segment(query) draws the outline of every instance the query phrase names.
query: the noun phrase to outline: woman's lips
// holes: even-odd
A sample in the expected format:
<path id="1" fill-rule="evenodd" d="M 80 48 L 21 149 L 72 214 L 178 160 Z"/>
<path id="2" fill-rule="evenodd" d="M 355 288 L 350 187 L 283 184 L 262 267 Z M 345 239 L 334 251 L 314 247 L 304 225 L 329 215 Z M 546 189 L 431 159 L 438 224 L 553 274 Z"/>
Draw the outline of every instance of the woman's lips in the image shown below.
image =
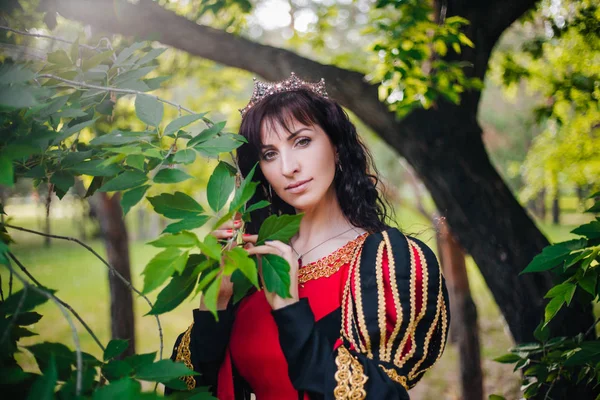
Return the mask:
<path id="1" fill-rule="evenodd" d="M 312 180 L 313 179 L 308 179 L 310 180 L 303 181 L 300 185 L 292 187 L 286 188 L 286 191 L 290 192 L 288 193 L 293 193 L 295 194 L 300 193 L 306 190 L 308 186 L 308 185 Z"/>

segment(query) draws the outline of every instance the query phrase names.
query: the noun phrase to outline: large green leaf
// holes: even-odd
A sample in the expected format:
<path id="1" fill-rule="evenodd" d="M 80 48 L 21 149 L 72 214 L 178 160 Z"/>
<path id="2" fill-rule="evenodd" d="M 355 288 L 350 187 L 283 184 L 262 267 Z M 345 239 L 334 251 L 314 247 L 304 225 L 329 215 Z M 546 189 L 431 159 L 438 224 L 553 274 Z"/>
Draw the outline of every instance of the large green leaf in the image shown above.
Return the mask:
<path id="1" fill-rule="evenodd" d="M 205 215 L 199 215 L 195 216 L 191 216 L 184 219 L 180 221 L 169 224 L 163 231 L 163 233 L 175 233 L 179 232 L 183 230 L 187 230 L 199 228 L 205 224 L 209 219 L 209 217 Z"/>
<path id="2" fill-rule="evenodd" d="M 107 134 L 97 137 L 90 141 L 90 145 L 95 146 L 118 145 L 128 144 L 132 143 L 149 142 L 156 139 L 156 134 L 152 132 L 145 131 L 139 132 L 131 132 L 115 130 Z"/>
<path id="3" fill-rule="evenodd" d="M 60 49 L 53 52 L 47 54 L 47 60 L 49 63 L 58 65 L 64 67 L 68 67 L 72 66 L 72 62 L 68 55 L 64 50 Z"/>
<path id="4" fill-rule="evenodd" d="M 94 124 L 98 118 L 94 118 L 87 121 L 82 122 L 68 127 L 64 127 L 59 133 L 58 131 L 58 136 L 51 142 L 55 145 L 59 144 L 62 141 L 85 128 Z"/>
<path id="5" fill-rule="evenodd" d="M 552 298 L 546 306 L 545 309 L 544 324 L 544 328 L 550 322 L 562 307 L 565 303 L 565 300 L 563 296 L 558 296 L 553 298 Z"/>
<path id="6" fill-rule="evenodd" d="M 145 67 L 139 68 L 131 70 L 119 75 L 114 79 L 113 84 L 114 86 L 119 87 L 123 83 L 132 80 L 138 80 L 146 75 L 156 69 L 156 66 L 149 66 Z"/>
<path id="7" fill-rule="evenodd" d="M 35 77 L 35 73 L 24 66 L 25 65 L 17 64 L 4 63 L 0 65 L 0 84 L 12 84 L 25 82 L 30 80 Z"/>
<path id="8" fill-rule="evenodd" d="M 231 276 L 231 280 L 233 284 L 233 299 L 234 303 L 238 303 L 247 293 L 253 285 L 245 276 L 239 269 L 235 271 Z"/>
<path id="9" fill-rule="evenodd" d="M 94 55 L 94 56 L 87 58 L 82 59 L 82 70 L 87 71 L 95 67 L 105 61 L 109 60 L 114 53 L 114 50 L 107 50 L 105 51 Z"/>
<path id="10" fill-rule="evenodd" d="M 104 160 L 89 160 L 91 161 L 86 161 L 70 166 L 66 169 L 74 172 L 79 175 L 100 176 L 104 176 L 108 177 L 116 175 L 123 170 L 117 165 L 113 164 L 104 167 L 100 167 Z"/>
<path id="11" fill-rule="evenodd" d="M 251 199 L 254 194 L 259 183 L 257 182 L 251 182 L 255 171 L 256 164 L 247 175 L 244 180 L 241 184 L 239 188 L 236 189 L 235 193 L 230 205 L 229 211 L 232 212 L 238 211 L 243 205 Z"/>
<path id="12" fill-rule="evenodd" d="M 178 219 L 197 216 L 204 211 L 200 204 L 187 194 L 180 192 L 175 192 L 174 194 L 164 193 L 158 196 L 150 197 L 148 199 L 156 212 L 170 219 Z"/>
<path id="13" fill-rule="evenodd" d="M 48 301 L 47 297 L 37 291 L 30 289 L 26 291 L 25 298 L 22 303 L 21 303 L 24 290 L 22 289 L 7 297 L 4 302 L 0 302 L 0 315 L 10 315 L 16 312 L 17 310 L 21 313 L 33 310 L 36 307 Z M 55 293 L 55 290 L 43 288 L 47 293 Z"/>
<path id="14" fill-rule="evenodd" d="M 203 254 L 212 259 L 219 261 L 221 260 L 221 247 L 216 238 L 212 235 L 207 235 L 202 243 L 199 243 L 199 246 Z"/>
<path id="15" fill-rule="evenodd" d="M 174 133 L 200 119 L 207 113 L 202 113 L 200 114 L 194 114 L 182 116 L 170 122 L 166 127 L 164 131 L 164 135 L 168 135 Z"/>
<path id="16" fill-rule="evenodd" d="M 153 241 L 147 244 L 157 247 L 176 247 L 183 248 L 194 247 L 198 246 L 199 242 L 198 237 L 193 233 L 188 231 L 184 231 L 177 234 L 172 234 L 164 235 Z"/>
<path id="17" fill-rule="evenodd" d="M 227 164 L 223 162 L 220 162 L 214 170 L 209 180 L 207 187 L 207 192 L 208 202 L 211 208 L 216 212 L 220 211 L 226 203 L 235 185 L 235 177 L 230 174 Z"/>
<path id="18" fill-rule="evenodd" d="M 164 168 L 159 171 L 154 178 L 154 183 L 177 183 L 182 182 L 188 179 L 192 178 L 192 176 L 188 174 L 184 171 L 179 169 L 171 168 Z"/>
<path id="19" fill-rule="evenodd" d="M 14 187 L 14 172 L 12 162 L 8 157 L 1 155 L 0 158 L 0 185 L 4 185 L 8 187 Z"/>
<path id="20" fill-rule="evenodd" d="M 222 153 L 227 153 L 232 151 L 240 147 L 243 143 L 239 141 L 234 140 L 228 137 L 215 137 L 206 141 L 195 145 L 193 148 L 201 154 L 207 157 L 215 157 Z"/>
<path id="21" fill-rule="evenodd" d="M 217 307 L 218 295 L 220 291 L 220 288 L 222 280 L 222 275 L 220 274 L 204 291 L 203 296 L 203 300 L 204 304 L 209 311 L 214 315 L 216 320 L 218 321 Z"/>
<path id="22" fill-rule="evenodd" d="M 560 243 L 550 246 L 544 248 L 541 254 L 538 254 L 521 273 L 538 272 L 548 270 L 558 266 L 564 261 L 571 252 L 571 251 L 580 249 L 586 246 L 587 242 L 584 238 L 579 240 L 574 240 Z"/>
<path id="23" fill-rule="evenodd" d="M 30 389 L 26 400 L 50 400 L 54 399 L 54 391 L 58 378 L 58 374 L 54 357 L 52 355 L 49 361 L 47 367 L 43 369 L 43 374 L 36 379 Z"/>
<path id="24" fill-rule="evenodd" d="M 40 369 L 43 371 L 49 368 L 49 365 L 53 359 L 54 361 L 59 380 L 67 380 L 71 374 L 72 366 L 75 361 L 75 355 L 68 347 L 61 343 L 44 342 L 25 347 L 33 354 Z"/>
<path id="25" fill-rule="evenodd" d="M 104 361 L 107 361 L 118 356 L 124 352 L 128 348 L 129 344 L 128 340 L 116 339 L 112 339 L 107 345 L 104 352 L 103 357 Z"/>
<path id="26" fill-rule="evenodd" d="M 159 294 L 152 309 L 148 314 L 153 315 L 158 315 L 173 310 L 187 298 L 192 292 L 197 281 L 198 276 L 200 272 L 196 267 L 200 259 L 197 257 L 190 257 L 185 268 L 181 274 L 175 274 L 169 283 Z"/>
<path id="27" fill-rule="evenodd" d="M 194 162 L 196 157 L 196 153 L 194 150 L 190 149 L 181 149 L 183 150 L 178 150 L 173 157 L 173 161 L 174 163 L 183 164 L 190 164 Z"/>
<path id="28" fill-rule="evenodd" d="M 140 171 L 126 171 L 112 179 L 99 188 L 98 191 L 103 192 L 121 191 L 134 188 L 142 185 L 148 180 L 146 174 Z"/>
<path id="29" fill-rule="evenodd" d="M 280 216 L 272 215 L 264 221 L 260 228 L 257 243 L 257 245 L 262 245 L 266 241 L 278 240 L 284 242 L 288 242 L 298 231 L 303 214 L 297 214 L 295 215 L 282 215 Z"/>
<path id="30" fill-rule="evenodd" d="M 17 109 L 36 106 L 38 104 L 37 95 L 37 91 L 33 88 L 22 85 L 14 85 L 8 86 L 4 85 L 0 85 L 0 106 Z"/>
<path id="31" fill-rule="evenodd" d="M 261 256 L 262 270 L 262 274 L 266 288 L 270 292 L 274 292 L 283 298 L 287 298 L 291 297 L 289 290 L 290 284 L 290 267 L 288 262 L 283 258 L 277 255 L 269 254 Z"/>
<path id="32" fill-rule="evenodd" d="M 141 49 L 146 46 L 146 42 L 137 42 L 135 43 L 134 43 L 130 46 L 124 49 L 119 53 L 114 62 L 115 67 L 116 66 L 120 66 L 125 64 L 136 51 Z"/>
<path id="33" fill-rule="evenodd" d="M 571 233 L 578 235 L 583 236 L 590 240 L 600 238 L 600 221 L 595 220 L 583 225 L 582 225 L 571 231 Z"/>
<path id="34" fill-rule="evenodd" d="M 225 272 L 228 273 L 228 267 L 230 266 L 242 272 L 247 279 L 251 282 L 251 284 L 258 288 L 258 275 L 256 265 L 253 259 L 249 257 L 248 253 L 243 249 L 239 247 L 234 247 L 234 248 L 224 253 L 225 259 Z"/>
<path id="35" fill-rule="evenodd" d="M 102 366 L 101 370 L 104 377 L 110 381 L 112 381 L 124 378 L 130 376 L 133 371 L 132 367 L 124 361 L 120 360 L 113 360 Z"/>
<path id="36" fill-rule="evenodd" d="M 139 65 L 143 65 L 154 60 L 168 49 L 165 47 L 160 48 L 154 48 L 144 55 L 136 64 Z"/>
<path id="37" fill-rule="evenodd" d="M 216 123 L 212 126 L 204 130 L 199 134 L 190 140 L 187 144 L 188 147 L 192 147 L 199 143 L 204 142 L 214 137 L 216 134 L 220 133 L 226 124 L 226 121 L 223 121 Z"/>
<path id="38" fill-rule="evenodd" d="M 253 211 L 264 208 L 270 205 L 270 202 L 269 202 L 265 200 L 262 200 L 258 202 L 253 204 L 246 209 L 245 214 L 248 214 Z"/>
<path id="39" fill-rule="evenodd" d="M 140 120 L 151 126 L 158 126 L 162 120 L 164 111 L 164 106 L 160 101 L 153 97 L 146 95 L 136 95 L 135 106 L 136 114 Z"/>
<path id="40" fill-rule="evenodd" d="M 184 376 L 198 375 L 197 373 L 190 369 L 180 362 L 174 362 L 169 359 L 163 359 L 151 364 L 140 367 L 135 376 L 139 379 L 149 381 L 155 381 L 159 382 L 166 381 Z"/>
<path id="41" fill-rule="evenodd" d="M 176 248 L 170 247 L 154 256 L 154 257 L 147 265 L 143 272 L 144 278 L 144 286 L 143 293 L 146 294 L 162 285 L 173 273 L 177 271 L 181 272 L 186 264 L 188 256 L 187 252 L 182 253 Z"/>
<path id="42" fill-rule="evenodd" d="M 109 384 L 101 387 L 93 393 L 93 400 L 103 400 L 126 399 L 133 399 L 137 398 L 141 390 L 141 384 L 137 381 L 130 378 L 126 378 L 112 382 Z"/>

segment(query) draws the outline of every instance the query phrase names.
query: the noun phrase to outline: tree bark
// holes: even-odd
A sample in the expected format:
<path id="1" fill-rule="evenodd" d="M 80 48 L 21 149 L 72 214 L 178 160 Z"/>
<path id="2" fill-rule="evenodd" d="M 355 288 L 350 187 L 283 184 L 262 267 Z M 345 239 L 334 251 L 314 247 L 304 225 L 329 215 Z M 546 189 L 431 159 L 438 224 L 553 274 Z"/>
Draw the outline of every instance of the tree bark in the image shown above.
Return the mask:
<path id="1" fill-rule="evenodd" d="M 552 223 L 557 226 L 560 222 L 560 194 L 559 189 L 555 190 L 554 195 L 552 201 Z"/>
<path id="2" fill-rule="evenodd" d="M 108 261 L 126 280 L 131 281 L 130 261 L 129 256 L 128 236 L 120 200 L 120 193 L 115 193 L 111 198 L 105 193 L 101 193 L 90 199 L 90 206 L 95 208 L 107 254 Z M 126 285 L 113 274 L 109 272 L 108 274 L 110 293 L 111 335 L 111 339 L 124 339 L 129 341 L 129 345 L 122 357 L 135 354 L 135 334 L 133 300 L 132 292 Z"/>
<path id="3" fill-rule="evenodd" d="M 448 288 L 450 298 L 451 320 L 450 335 L 454 342 L 458 343 L 460 364 L 461 396 L 462 400 L 482 400 L 484 395 L 483 390 L 483 376 L 481 365 L 479 330 L 477 320 L 477 309 L 471 296 L 466 268 L 464 251 L 450 230 L 444 219 L 438 217 L 436 225 L 438 252 Z"/>
<path id="4" fill-rule="evenodd" d="M 141 0 L 136 4 L 114 0 L 45 0 L 46 5 L 50 5 L 64 17 L 81 21 L 102 31 L 155 40 L 204 58 L 253 72 L 270 81 L 283 79 L 293 71 L 306 79 L 315 81 L 323 77 L 327 82 L 329 95 L 354 113 L 411 164 L 430 192 L 440 212 L 445 216 L 461 244 L 474 258 L 505 318 L 516 342 L 533 341 L 533 332 L 543 314 L 544 295 L 552 284 L 550 274 L 519 274 L 525 267 L 548 243 L 510 191 L 490 162 L 482 141 L 482 130 L 476 119 L 480 92 L 463 93 L 460 105 L 441 102 L 429 110 L 417 109 L 401 121 L 378 100 L 377 86 L 367 83 L 363 74 L 313 61 L 286 50 L 259 44 L 229 33 L 197 24 L 173 13 L 148 0 Z M 486 2 L 461 0 L 446 0 L 447 16 L 460 15 L 471 21 L 466 33 L 475 43 L 475 49 L 464 49 L 459 59 L 473 66 L 466 71 L 469 75 L 483 79 L 492 49 L 501 33 L 534 4 L 536 0 L 495 0 Z M 591 318 L 574 312 L 566 316 L 570 322 L 556 325 L 558 334 L 574 333 Z"/>

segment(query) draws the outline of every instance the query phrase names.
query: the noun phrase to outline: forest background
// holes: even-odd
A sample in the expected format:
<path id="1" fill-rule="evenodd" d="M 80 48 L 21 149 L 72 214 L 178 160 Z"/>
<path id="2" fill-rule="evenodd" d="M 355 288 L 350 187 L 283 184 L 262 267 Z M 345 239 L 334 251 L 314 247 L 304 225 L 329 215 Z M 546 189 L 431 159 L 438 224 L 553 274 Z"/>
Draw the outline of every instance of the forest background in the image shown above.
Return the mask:
<path id="1" fill-rule="evenodd" d="M 399 227 L 434 246 L 446 218 L 463 248 L 474 256 L 466 261 L 470 289 L 479 317 L 479 335 L 484 393 L 517 398 L 522 378 L 509 366 L 492 361 L 513 345 L 530 339 L 539 321 L 516 321 L 519 308 L 504 300 L 501 288 L 490 291 L 489 285 L 502 284 L 517 292 L 517 305 L 544 296 L 504 282 L 493 283 L 492 268 L 507 263 L 520 272 L 545 243 L 537 234 L 527 237 L 528 229 L 538 229 L 552 242 L 572 238 L 571 229 L 593 219 L 583 212 L 591 206 L 589 195 L 599 190 L 600 148 L 598 137 L 598 96 L 599 88 L 598 10 L 586 2 L 544 1 L 517 6 L 507 15 L 499 13 L 496 19 L 475 7 L 460 7 L 452 2 L 380 2 L 225 1 L 93 2 L 54 1 L 6 1 L 2 23 L 13 29 L 91 43 L 106 34 L 122 49 L 137 40 L 150 40 L 153 48 L 169 47 L 154 60 L 156 68 L 140 78 L 169 75 L 168 81 L 153 93 L 194 110 L 208 113 L 213 121 L 227 121 L 226 130 L 235 132 L 240 120 L 238 111 L 250 98 L 254 73 L 274 81 L 286 77 L 292 70 L 315 81 L 324 75 L 331 95 L 347 107 L 374 156 L 388 195 L 395 205 Z M 111 305 L 108 276 L 91 254 L 73 244 L 13 231 L 14 253 L 48 287 L 56 288 L 66 302 L 74 305 L 104 343 L 111 338 Z M 92 179 L 83 178 L 59 201 L 44 182 L 34 189 L 30 178 L 2 187 L 2 201 L 13 225 L 53 234 L 80 238 L 99 251 L 105 251 L 107 230 L 102 221 L 108 218 L 106 203 L 120 209 L 119 196 L 82 198 Z M 126 263 L 134 284 L 141 286 L 141 271 L 160 250 L 147 244 L 168 224 L 143 201 L 126 214 L 124 228 L 130 240 Z M 411 393 L 414 398 L 461 397 L 458 347 L 451 344 L 441 361 Z M 70 49 L 69 44 L 3 30 L 3 57 L 44 59 L 51 52 Z M 123 100 L 115 105 L 110 118 L 83 130 L 82 135 L 93 135 L 115 129 L 143 129 L 133 101 Z M 162 192 L 180 190 L 202 200 L 216 160 L 182 167 L 196 179 L 161 187 Z M 41 307 L 45 316 L 35 327 L 40 336 L 23 339 L 24 346 L 44 340 L 64 341 L 70 329 L 58 323 L 60 312 L 48 304 Z M 155 351 L 157 344 L 152 318 L 144 317 L 148 305 L 135 298 L 135 352 Z M 197 298 L 162 316 L 165 341 L 168 346 L 190 321 Z M 526 216 L 510 211 L 494 216 L 484 203 L 491 198 L 501 210 L 516 209 L 514 204 L 500 200 L 507 194 L 482 187 L 504 182 L 535 224 L 529 227 Z M 171 16 L 179 16 L 216 31 L 199 31 L 197 37 L 174 37 Z M 391 128 L 387 122 L 360 115 L 374 111 L 366 99 L 381 101 L 403 125 Z M 488 156 L 500 177 L 478 175 L 466 181 L 459 165 L 468 164 L 467 174 L 477 167 L 488 168 L 477 158 Z M 522 235 L 530 249 L 519 254 L 501 253 Z M 92 339 L 82 334 L 82 349 L 97 355 Z M 31 369 L 38 368 L 32 356 L 23 351 L 21 362 Z M 339 70 L 313 67 L 306 59 L 336 66 Z M 462 219 L 456 215 L 470 203 L 473 209 Z M 466 151 L 474 153 L 473 159 L 451 158 Z M 364 75 L 371 85 L 363 88 L 355 78 Z M 478 136 L 484 141 L 483 153 L 471 139 Z M 3 287 L 8 287 L 9 273 L 2 270 Z M 495 248 L 494 255 L 484 254 L 489 241 Z M 523 307 L 525 317 L 541 309 Z M 243 37 L 252 41 L 235 44 L 232 37 Z M 478 36 L 488 24 L 490 38 Z M 158 27 L 153 18 L 164 18 L 164 28 Z M 513 237 L 502 244 L 502 234 L 508 232 Z M 487 50 L 490 64 L 479 61 Z M 168 117 L 176 117 L 177 110 L 166 110 Z M 287 48 L 302 57 L 280 52 Z M 218 31 L 229 35 L 219 42 Z M 123 252 L 112 257 L 123 260 Z"/>

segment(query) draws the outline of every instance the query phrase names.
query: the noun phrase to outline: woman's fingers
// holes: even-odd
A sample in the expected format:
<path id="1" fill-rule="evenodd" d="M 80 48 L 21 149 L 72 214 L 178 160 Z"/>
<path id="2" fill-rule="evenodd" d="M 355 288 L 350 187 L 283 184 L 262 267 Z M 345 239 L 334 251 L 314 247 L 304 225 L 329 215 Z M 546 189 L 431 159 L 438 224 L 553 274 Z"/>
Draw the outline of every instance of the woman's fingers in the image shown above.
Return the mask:
<path id="1" fill-rule="evenodd" d="M 281 255 L 281 253 L 277 248 L 270 246 L 265 245 L 262 245 L 258 246 L 254 246 L 247 248 L 246 249 L 249 255 L 261 255 L 270 254 Z"/>
<path id="2" fill-rule="evenodd" d="M 211 231 L 211 235 L 215 236 L 218 239 L 228 239 L 234 236 L 234 230 L 232 229 L 219 229 L 212 232 Z"/>
<path id="3" fill-rule="evenodd" d="M 242 235 L 242 239 L 245 243 L 249 243 L 256 244 L 258 237 L 258 235 L 248 234 L 244 234 Z"/>
<path id="4" fill-rule="evenodd" d="M 292 250 L 290 246 L 280 241 L 276 240 L 272 241 L 269 241 L 265 242 L 265 245 L 268 246 L 275 248 L 275 249 L 279 250 L 280 254 L 281 255 L 285 257 L 291 257 L 292 255 Z"/>

